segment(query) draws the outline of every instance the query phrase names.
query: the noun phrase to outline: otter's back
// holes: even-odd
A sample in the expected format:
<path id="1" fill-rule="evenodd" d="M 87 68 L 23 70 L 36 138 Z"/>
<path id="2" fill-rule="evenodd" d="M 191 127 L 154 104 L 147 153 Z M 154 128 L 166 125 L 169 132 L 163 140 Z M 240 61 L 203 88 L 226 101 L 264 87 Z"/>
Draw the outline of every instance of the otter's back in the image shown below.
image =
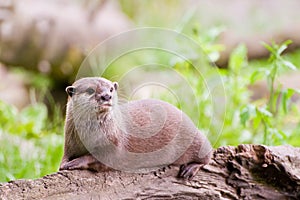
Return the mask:
<path id="1" fill-rule="evenodd" d="M 126 147 L 129 152 L 138 153 L 138 154 L 142 153 L 147 154 L 155 166 L 155 160 L 159 164 L 168 164 L 173 163 L 181 157 L 192 145 L 195 139 L 198 138 L 200 133 L 188 116 L 171 104 L 159 100 L 149 99 L 134 101 L 120 106 L 121 111 L 124 124 L 124 134 L 127 134 L 128 142 Z M 165 154 L 167 158 L 164 158 Z"/>

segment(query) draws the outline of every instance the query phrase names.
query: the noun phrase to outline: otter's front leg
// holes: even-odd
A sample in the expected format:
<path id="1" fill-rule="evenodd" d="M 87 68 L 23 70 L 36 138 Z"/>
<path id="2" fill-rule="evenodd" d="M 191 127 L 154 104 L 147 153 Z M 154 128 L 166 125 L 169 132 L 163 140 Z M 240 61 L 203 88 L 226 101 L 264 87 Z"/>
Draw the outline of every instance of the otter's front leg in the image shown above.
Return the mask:
<path id="1" fill-rule="evenodd" d="M 83 156 L 82 156 L 69 161 L 67 160 L 63 160 L 60 166 L 59 170 L 73 170 L 77 169 L 84 170 L 89 170 L 99 172 L 108 171 L 113 170 L 100 162 L 90 154 L 88 154 Z"/>

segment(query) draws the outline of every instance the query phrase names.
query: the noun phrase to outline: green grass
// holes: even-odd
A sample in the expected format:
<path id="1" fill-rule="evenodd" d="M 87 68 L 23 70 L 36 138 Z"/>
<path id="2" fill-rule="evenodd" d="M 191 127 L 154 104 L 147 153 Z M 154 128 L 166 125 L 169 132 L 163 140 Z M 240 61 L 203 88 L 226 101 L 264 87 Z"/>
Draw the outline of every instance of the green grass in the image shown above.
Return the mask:
<path id="1" fill-rule="evenodd" d="M 1 123 L 0 132 L 0 144 L 1 148 L 0 155 L 0 182 L 3 182 L 21 178 L 36 178 L 57 171 L 60 160 L 62 156 L 63 142 L 63 130 L 62 123 L 57 123 L 49 119 L 46 106 L 41 103 L 34 104 L 27 107 L 21 111 L 19 111 L 14 107 L 3 102 L 0 102 L 0 119 Z M 60 116 L 60 121 L 63 121 Z"/>
<path id="2" fill-rule="evenodd" d="M 0 132 L 0 142 L 1 146 L 0 161 L 1 168 L 0 169 L 0 182 L 3 182 L 21 178 L 37 178 L 50 173 L 56 172 L 62 155 L 63 137 L 55 134 L 51 135 L 44 136 L 43 138 L 35 139 L 28 139 L 18 136 L 7 133 Z"/>

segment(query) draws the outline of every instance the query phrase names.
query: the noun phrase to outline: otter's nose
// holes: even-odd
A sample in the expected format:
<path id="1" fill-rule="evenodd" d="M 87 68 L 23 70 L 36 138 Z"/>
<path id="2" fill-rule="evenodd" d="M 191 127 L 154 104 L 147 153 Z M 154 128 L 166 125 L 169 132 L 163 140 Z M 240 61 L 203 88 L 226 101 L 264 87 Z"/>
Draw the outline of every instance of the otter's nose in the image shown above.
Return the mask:
<path id="1" fill-rule="evenodd" d="M 105 101 L 109 101 L 112 97 L 111 95 L 107 94 L 103 95 L 101 95 L 101 100 Z"/>

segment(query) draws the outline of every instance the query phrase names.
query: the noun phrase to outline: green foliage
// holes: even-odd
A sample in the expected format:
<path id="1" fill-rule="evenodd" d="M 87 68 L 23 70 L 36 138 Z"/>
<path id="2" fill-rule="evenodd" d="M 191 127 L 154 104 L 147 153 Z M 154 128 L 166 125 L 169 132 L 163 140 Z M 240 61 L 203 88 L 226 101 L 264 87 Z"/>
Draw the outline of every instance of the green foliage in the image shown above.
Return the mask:
<path id="1" fill-rule="evenodd" d="M 269 110 L 273 113 L 276 111 L 276 103 L 280 92 L 281 92 L 279 87 L 276 91 L 276 89 L 274 84 L 277 77 L 280 70 L 285 67 L 295 70 L 298 69 L 291 62 L 283 58 L 281 54 L 286 50 L 288 46 L 291 42 L 292 41 L 288 40 L 283 43 L 284 44 L 278 45 L 274 43 L 273 42 L 271 46 L 265 43 L 263 43 L 264 46 L 271 54 L 269 58 L 270 65 L 270 69 L 265 70 L 265 74 L 267 77 L 269 87 L 270 91 L 270 97 L 268 105 Z"/>
<path id="2" fill-rule="evenodd" d="M 240 115 L 241 119 L 241 123 L 246 127 L 247 126 L 247 122 L 251 120 L 252 123 L 249 123 L 253 131 L 258 131 L 261 124 L 264 133 L 262 143 L 270 145 L 279 144 L 286 142 L 287 134 L 283 130 L 280 123 L 284 118 L 288 116 L 288 104 L 290 103 L 290 99 L 297 90 L 290 88 L 281 91 L 281 86 L 275 86 L 275 82 L 278 75 L 284 68 L 288 68 L 294 70 L 298 69 L 291 62 L 282 57 L 282 53 L 288 46 L 292 42 L 289 40 L 278 46 L 275 42 L 271 45 L 264 43 L 265 48 L 270 52 L 269 65 L 268 65 L 260 71 L 266 78 L 268 82 L 268 86 L 270 93 L 270 97 L 267 103 L 259 106 L 250 103 L 243 108 Z M 255 72 L 250 77 L 255 77 L 259 73 Z"/>
<path id="3" fill-rule="evenodd" d="M 199 26 L 195 26 L 192 30 L 191 36 L 201 47 L 202 48 L 201 51 L 205 51 L 204 52 L 207 56 L 211 62 L 216 62 L 220 57 L 220 52 L 224 50 L 225 48 L 224 46 L 215 42 L 219 37 L 220 33 L 221 33 L 225 30 L 224 29 L 223 27 L 216 27 L 206 30 L 208 31 L 202 32 Z M 201 54 L 202 54 L 202 52 L 198 52 Z"/>
<path id="4" fill-rule="evenodd" d="M 23 137 L 30 138 L 37 137 L 35 138 L 42 136 L 43 132 L 43 129 L 46 125 L 47 115 L 48 117 L 47 109 L 45 105 L 41 103 L 36 103 L 38 104 L 31 105 L 22 110 L 23 111 L 18 112 L 17 109 L 10 105 L 5 104 L 4 102 L 0 101 L 0 108 L 1 112 L 0 115 L 0 119 L 2 122 L 2 130 L 8 131 L 10 133 L 20 135 Z"/>
<path id="5" fill-rule="evenodd" d="M 207 68 L 210 70 L 205 71 L 205 79 L 208 81 L 213 74 L 219 73 L 223 81 L 226 97 L 223 102 L 226 104 L 226 111 L 212 115 L 213 102 L 207 97 L 211 91 L 207 91 L 204 80 L 196 76 L 193 67 L 188 67 L 189 63 L 177 63 L 173 66 L 190 81 L 191 87 L 195 88 L 195 93 L 197 97 L 198 108 L 200 108 L 200 116 L 195 116 L 192 112 L 187 114 L 193 119 L 199 119 L 199 128 L 206 133 L 215 146 L 226 145 L 236 145 L 242 143 L 261 143 L 271 145 L 285 144 L 293 141 L 294 144 L 300 145 L 300 138 L 296 134 L 299 125 L 295 122 L 299 121 L 300 117 L 298 109 L 290 100 L 293 95 L 299 91 L 291 88 L 282 90 L 279 84 L 276 85 L 278 75 L 289 69 L 295 70 L 297 68 L 285 57 L 281 55 L 290 43 L 289 40 L 281 45 L 273 44 L 271 46 L 264 44 L 271 54 L 269 61 L 264 61 L 252 63 L 247 61 L 247 50 L 246 46 L 242 44 L 236 47 L 232 52 L 229 59 L 228 69 L 223 69 Z M 263 79 L 267 80 L 270 93 L 270 99 L 259 99 L 254 102 L 251 98 L 252 91 L 248 87 L 254 85 L 257 81 Z M 198 34 L 201 31 L 193 31 L 193 37 L 201 46 L 206 53 L 214 55 L 218 55 L 221 49 L 219 45 L 202 45 L 204 41 L 212 44 L 217 37 L 214 33 L 210 39 L 203 39 L 203 35 Z M 222 133 L 218 134 L 216 127 L 223 126 Z M 192 105 L 191 101 L 186 103 Z M 206 63 L 208 67 L 210 63 Z M 224 98 L 221 96 L 216 98 Z"/>
<path id="6" fill-rule="evenodd" d="M 57 135 L 58 132 L 54 132 L 54 130 L 59 130 L 59 133 L 62 133 L 62 123 L 59 124 L 57 128 L 53 128 L 51 123 L 50 125 L 46 106 L 40 102 L 29 106 L 20 111 L 19 111 L 14 107 L 5 103 L 0 100 L 0 119 L 1 123 L 0 132 L 0 142 L 1 146 L 0 157 L 0 182 L 21 178 L 31 178 L 40 177 L 49 173 L 57 171 L 58 166 L 62 155 L 63 138 L 61 134 Z"/>

